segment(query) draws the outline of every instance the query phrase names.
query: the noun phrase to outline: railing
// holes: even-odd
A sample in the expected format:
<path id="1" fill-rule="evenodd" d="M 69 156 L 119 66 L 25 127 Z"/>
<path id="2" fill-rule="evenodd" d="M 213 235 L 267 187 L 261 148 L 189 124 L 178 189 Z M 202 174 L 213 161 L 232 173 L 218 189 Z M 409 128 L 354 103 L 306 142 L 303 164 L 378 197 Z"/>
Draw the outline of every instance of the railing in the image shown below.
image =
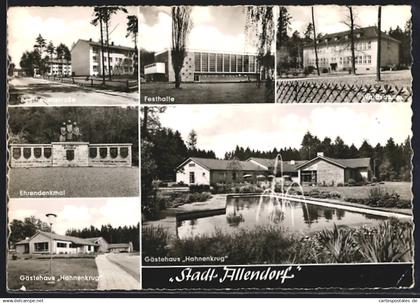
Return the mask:
<path id="1" fill-rule="evenodd" d="M 106 79 L 104 85 L 102 78 L 89 76 L 77 76 L 65 77 L 53 76 L 43 75 L 44 79 L 46 79 L 54 81 L 58 81 L 63 83 L 76 84 L 83 87 L 102 88 L 115 90 L 119 91 L 130 92 L 138 90 L 138 80 L 116 79 L 112 80 Z"/>
<path id="2" fill-rule="evenodd" d="M 326 79 L 307 80 L 303 79 L 299 80 L 280 80 L 276 81 L 276 103 L 313 103 L 336 102 L 364 103 L 377 102 L 409 102 L 412 98 L 412 89 L 408 87 L 397 86 L 384 84 L 385 85 L 353 84 L 344 84 L 337 81 Z"/>

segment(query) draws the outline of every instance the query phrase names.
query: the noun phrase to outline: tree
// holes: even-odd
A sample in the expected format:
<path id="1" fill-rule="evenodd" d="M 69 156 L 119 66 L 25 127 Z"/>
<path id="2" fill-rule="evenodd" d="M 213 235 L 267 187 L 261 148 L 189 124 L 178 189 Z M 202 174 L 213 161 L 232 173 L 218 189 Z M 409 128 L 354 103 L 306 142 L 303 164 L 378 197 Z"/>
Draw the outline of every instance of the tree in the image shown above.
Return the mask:
<path id="1" fill-rule="evenodd" d="M 12 247 L 18 242 L 25 239 L 25 238 L 32 237 L 38 230 L 43 231 L 49 231 L 50 229 L 48 223 L 44 222 L 41 220 L 33 216 L 27 217 L 22 220 L 24 221 L 15 219 L 10 223 L 10 232 L 8 240 Z"/>
<path id="2" fill-rule="evenodd" d="M 99 25 L 100 29 L 101 58 L 102 74 L 102 84 L 105 85 L 105 75 L 104 54 L 104 48 L 103 29 L 103 25 L 104 11 L 102 7 L 98 6 L 94 7 L 93 19 L 91 20 L 91 24 L 95 26 Z"/>
<path id="3" fill-rule="evenodd" d="M 196 148 L 197 142 L 197 134 L 195 130 L 193 129 L 192 129 L 188 136 L 188 139 L 186 143 L 188 148 L 188 149 L 193 150 L 197 149 Z"/>
<path id="4" fill-rule="evenodd" d="M 378 8 L 378 17 L 377 36 L 377 57 L 376 76 L 376 81 L 381 81 L 381 45 L 382 41 L 381 36 L 382 36 L 381 25 L 381 5 L 379 5 Z"/>
<path id="5" fill-rule="evenodd" d="M 125 7 L 121 6 L 104 6 L 106 7 L 101 7 L 102 11 L 102 20 L 105 26 L 106 39 L 106 43 L 108 66 L 108 72 L 109 80 L 113 79 L 112 78 L 112 75 L 110 59 L 109 38 L 109 26 L 112 16 L 120 11 L 127 13 L 127 9 Z"/>
<path id="6" fill-rule="evenodd" d="M 52 42 L 53 41 L 50 41 L 47 46 L 46 49 L 46 50 L 49 55 L 50 59 L 53 59 L 54 57 L 54 53 L 55 55 L 56 50 Z"/>
<path id="7" fill-rule="evenodd" d="M 56 47 L 55 53 L 56 52 L 57 59 L 64 59 L 70 61 L 71 59 L 71 53 L 69 49 L 65 44 L 61 43 Z"/>
<path id="8" fill-rule="evenodd" d="M 185 6 L 175 6 L 171 8 L 172 22 L 172 43 L 171 52 L 172 66 L 174 71 L 175 77 L 175 88 L 180 88 L 181 82 L 181 72 L 186 54 L 186 47 L 187 37 L 190 31 L 192 26 L 191 15 L 191 7 Z"/>
<path id="9" fill-rule="evenodd" d="M 289 68 L 289 56 L 290 52 L 289 47 L 290 46 L 288 42 L 289 40 L 288 34 L 288 30 L 290 26 L 290 21 L 291 17 L 288 12 L 286 7 L 280 5 L 279 10 L 279 16 L 277 20 L 277 33 L 276 42 L 277 56 L 276 61 L 277 59 L 277 64 L 278 74 L 280 75 L 283 70 Z"/>
<path id="10" fill-rule="evenodd" d="M 127 16 L 128 21 L 127 24 L 127 33 L 126 37 L 127 37 L 131 36 L 133 40 L 134 44 L 134 59 L 133 57 L 134 63 L 133 62 L 134 67 L 134 73 L 132 74 L 137 75 L 138 73 L 138 51 L 137 46 L 138 26 L 138 19 L 136 15 L 131 15 Z"/>
<path id="11" fill-rule="evenodd" d="M 356 74 L 355 52 L 354 29 L 355 28 L 354 19 L 353 10 L 351 6 L 347 6 L 347 7 L 349 11 L 349 19 L 350 35 L 350 39 L 351 59 L 352 66 L 351 70 L 352 74 Z"/>
<path id="12" fill-rule="evenodd" d="M 15 69 L 15 65 L 12 61 L 12 59 L 10 55 L 7 55 L 8 72 L 8 76 L 13 76 L 13 74 Z"/>
<path id="13" fill-rule="evenodd" d="M 42 57 L 45 47 L 46 49 L 47 44 L 45 39 L 39 34 L 36 39 L 34 46 L 35 50 L 36 50 L 40 53 L 41 57 Z"/>
<path id="14" fill-rule="evenodd" d="M 274 66 L 274 57 L 271 53 L 272 44 L 275 36 L 275 28 L 273 8 L 272 6 L 246 6 L 246 22 L 245 29 L 247 33 L 252 39 L 257 49 L 257 59 L 261 68 L 262 66 L 262 74 L 266 76 L 268 80 L 271 80 L 272 70 Z M 259 80 L 258 85 L 259 87 Z"/>
<path id="15" fill-rule="evenodd" d="M 314 8 L 315 7 L 311 6 L 312 24 L 313 37 L 313 41 L 315 57 L 315 63 L 318 77 L 319 76 L 320 76 L 319 62 L 318 58 L 317 43 L 317 39 L 315 22 L 314 13 Z"/>

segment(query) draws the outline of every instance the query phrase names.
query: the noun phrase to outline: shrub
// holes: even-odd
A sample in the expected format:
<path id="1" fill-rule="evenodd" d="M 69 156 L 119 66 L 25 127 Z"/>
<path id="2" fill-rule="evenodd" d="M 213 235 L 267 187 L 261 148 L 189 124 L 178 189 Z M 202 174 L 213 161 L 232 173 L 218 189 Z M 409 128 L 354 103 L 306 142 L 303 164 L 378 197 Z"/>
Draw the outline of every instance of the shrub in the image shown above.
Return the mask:
<path id="1" fill-rule="evenodd" d="M 208 185 L 203 184 L 195 185 L 197 184 L 193 184 L 189 186 L 189 190 L 191 193 L 200 192 L 198 193 L 205 192 L 210 192 L 210 186 Z"/>
<path id="2" fill-rule="evenodd" d="M 307 66 L 306 68 L 305 66 L 304 73 L 306 76 L 313 73 L 315 69 L 315 67 L 313 66 Z"/>
<path id="3" fill-rule="evenodd" d="M 211 192 L 213 194 L 221 194 L 228 193 L 232 192 L 231 187 L 230 185 L 219 183 L 217 183 L 212 185 Z"/>
<path id="4" fill-rule="evenodd" d="M 156 227 L 152 226 L 142 226 L 142 256 L 166 256 L 168 253 L 168 249 L 167 245 L 170 238 L 169 234 L 164 228 L 160 226 Z"/>
<path id="5" fill-rule="evenodd" d="M 343 183 L 337 183 L 337 187 L 343 187 Z"/>
<path id="6" fill-rule="evenodd" d="M 357 185 L 356 184 L 355 180 L 350 178 L 348 181 L 348 185 L 351 186 Z"/>
<path id="7" fill-rule="evenodd" d="M 328 73 L 329 72 L 328 68 L 322 68 L 321 72 L 324 73 Z"/>

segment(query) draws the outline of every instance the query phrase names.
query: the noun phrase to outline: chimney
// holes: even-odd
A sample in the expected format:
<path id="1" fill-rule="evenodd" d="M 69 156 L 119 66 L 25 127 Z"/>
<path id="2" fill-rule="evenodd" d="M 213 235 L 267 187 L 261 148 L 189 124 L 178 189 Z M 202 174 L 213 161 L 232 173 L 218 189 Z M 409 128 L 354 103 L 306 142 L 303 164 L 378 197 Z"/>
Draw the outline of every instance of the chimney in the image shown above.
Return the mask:
<path id="1" fill-rule="evenodd" d="M 89 42 L 92 42 L 92 38 L 89 38 Z"/>
<path id="2" fill-rule="evenodd" d="M 111 45 L 114 46 L 114 42 L 112 40 Z"/>
<path id="3" fill-rule="evenodd" d="M 324 155 L 324 153 L 322 152 L 317 152 L 317 157 L 323 157 Z"/>
<path id="4" fill-rule="evenodd" d="M 295 160 L 291 160 L 290 163 L 291 165 L 295 165 Z"/>

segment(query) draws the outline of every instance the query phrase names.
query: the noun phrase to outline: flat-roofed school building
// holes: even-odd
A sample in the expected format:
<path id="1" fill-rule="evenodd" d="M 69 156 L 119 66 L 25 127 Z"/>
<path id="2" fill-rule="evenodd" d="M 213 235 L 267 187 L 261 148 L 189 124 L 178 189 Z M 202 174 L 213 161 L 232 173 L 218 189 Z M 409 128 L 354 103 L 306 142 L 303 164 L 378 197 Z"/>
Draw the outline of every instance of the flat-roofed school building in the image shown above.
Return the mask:
<path id="1" fill-rule="evenodd" d="M 104 45 L 104 61 L 102 64 L 101 46 L 100 42 L 93 41 L 92 39 L 88 40 L 79 39 L 73 46 L 71 50 L 71 58 L 72 56 L 71 65 L 72 71 L 75 76 L 95 76 L 102 75 L 102 66 L 104 62 L 105 75 L 108 73 L 108 54 L 106 45 Z M 109 46 L 110 62 L 110 67 L 112 75 L 131 75 L 134 71 L 134 67 L 135 49 L 131 47 L 116 45 L 112 41 Z"/>
<path id="2" fill-rule="evenodd" d="M 234 53 L 187 50 L 183 65 L 181 72 L 181 78 L 183 82 L 205 82 L 230 81 L 234 82 L 241 81 L 256 81 L 260 73 L 260 69 L 256 54 L 250 53 Z M 146 81 L 164 81 L 175 82 L 175 75 L 172 65 L 171 50 L 165 50 L 155 54 L 155 62 L 151 64 L 145 65 L 144 70 Z"/>

